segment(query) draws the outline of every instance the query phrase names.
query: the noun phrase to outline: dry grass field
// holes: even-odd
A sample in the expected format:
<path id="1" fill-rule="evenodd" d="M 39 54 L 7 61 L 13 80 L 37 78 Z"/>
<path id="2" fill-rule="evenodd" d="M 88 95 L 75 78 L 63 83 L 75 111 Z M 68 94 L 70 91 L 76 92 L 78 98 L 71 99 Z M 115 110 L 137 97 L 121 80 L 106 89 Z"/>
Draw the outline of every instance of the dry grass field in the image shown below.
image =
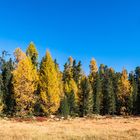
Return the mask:
<path id="1" fill-rule="evenodd" d="M 42 119 L 28 120 L 8 119 L 0 119 L 0 140 L 140 140 L 140 118 L 138 117 L 131 117 L 127 118 L 117 117 L 111 118 L 103 117 L 101 118 L 94 118 L 90 119 L 86 118 L 77 118 L 70 120 L 63 120 L 59 121 L 50 119 Z"/>

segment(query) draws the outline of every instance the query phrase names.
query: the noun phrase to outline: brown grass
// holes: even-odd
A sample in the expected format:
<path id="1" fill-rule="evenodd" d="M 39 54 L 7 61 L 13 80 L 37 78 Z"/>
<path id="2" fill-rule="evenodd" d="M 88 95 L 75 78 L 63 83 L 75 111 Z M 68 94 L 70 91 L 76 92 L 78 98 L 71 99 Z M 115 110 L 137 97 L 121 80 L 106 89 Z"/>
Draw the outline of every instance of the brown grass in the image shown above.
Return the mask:
<path id="1" fill-rule="evenodd" d="M 140 140 L 140 118 L 136 117 L 123 118 L 121 117 L 117 117 L 115 118 L 95 118 L 91 119 L 83 118 L 76 118 L 72 120 L 67 120 L 55 121 L 47 118 L 42 120 L 42 118 L 38 118 L 34 121 L 30 120 L 23 120 L 23 121 L 16 119 L 12 119 L 8 120 L 2 119 L 0 121 L 0 140 Z"/>

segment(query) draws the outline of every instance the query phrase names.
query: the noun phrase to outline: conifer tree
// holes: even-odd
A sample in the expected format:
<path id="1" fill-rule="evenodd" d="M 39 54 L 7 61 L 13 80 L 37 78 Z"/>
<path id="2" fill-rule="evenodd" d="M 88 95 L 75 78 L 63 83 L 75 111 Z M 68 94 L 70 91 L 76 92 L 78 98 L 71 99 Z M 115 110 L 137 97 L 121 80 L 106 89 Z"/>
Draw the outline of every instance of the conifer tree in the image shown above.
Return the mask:
<path id="1" fill-rule="evenodd" d="M 32 63 L 37 69 L 38 63 L 38 53 L 35 46 L 33 42 L 31 42 L 28 47 L 26 51 L 26 55 L 31 58 Z"/>
<path id="2" fill-rule="evenodd" d="M 137 114 L 140 114 L 140 67 L 138 67 L 135 69 L 135 73 L 136 77 L 135 75 L 136 80 L 137 90 L 137 98 L 136 101 L 137 99 L 136 103 L 136 107 L 137 105 L 136 110 Z"/>
<path id="3" fill-rule="evenodd" d="M 101 91 L 102 95 L 101 102 L 102 107 L 101 105 L 101 111 L 100 111 L 102 115 L 108 114 L 108 106 L 109 92 L 108 91 L 109 85 L 107 84 L 109 81 L 108 69 L 107 65 L 105 69 L 104 65 L 100 65 L 99 70 L 100 77 L 101 79 L 100 78 L 101 82 Z"/>
<path id="4" fill-rule="evenodd" d="M 112 68 L 108 68 L 106 65 L 104 68 L 104 74 L 102 78 L 102 92 L 103 96 L 102 105 L 102 109 L 101 113 L 104 115 L 107 114 L 114 114 L 116 109 L 116 102 L 114 90 L 113 79 L 113 74 L 114 72 Z"/>
<path id="5" fill-rule="evenodd" d="M 109 84 L 111 89 L 110 92 L 111 92 L 110 95 L 111 99 L 110 97 L 110 105 L 109 114 L 113 114 L 112 115 L 116 113 L 117 109 L 116 111 L 117 108 L 116 105 L 117 107 L 117 103 L 116 99 L 117 101 L 117 96 L 115 92 L 116 92 L 116 84 L 117 84 L 116 80 L 117 82 L 116 78 L 116 74 L 114 69 L 113 68 L 109 68 L 109 78 L 110 82 L 107 84 Z"/>
<path id="6" fill-rule="evenodd" d="M 60 108 L 60 112 L 61 116 L 62 116 L 67 119 L 69 114 L 70 114 L 69 111 L 69 107 L 68 103 L 67 96 L 64 96 L 62 100 L 61 99 Z"/>
<path id="7" fill-rule="evenodd" d="M 14 69 L 14 64 L 11 58 L 6 62 L 5 60 L 5 64 L 4 62 L 2 70 L 3 81 L 4 89 L 3 87 L 4 97 L 3 95 L 4 101 L 4 112 L 10 114 L 15 110 L 13 110 L 14 108 L 13 109 L 14 105 L 14 101 L 12 97 L 13 96 L 12 87 L 13 87 L 12 82 L 12 76 L 13 78 L 12 72 Z"/>
<path id="8" fill-rule="evenodd" d="M 28 115 L 32 115 L 34 111 L 35 97 L 35 93 L 37 88 L 37 84 L 38 78 L 37 73 L 33 66 L 30 58 L 26 57 L 26 55 L 22 55 L 24 56 L 20 61 L 19 60 L 16 68 L 13 72 L 13 77 L 12 81 L 13 87 L 14 97 L 16 105 L 15 107 L 16 113 L 16 115 L 23 116 Z M 20 49 L 21 54 L 23 54 L 23 53 Z M 18 54 L 18 58 L 22 58 L 19 56 Z M 16 55 L 15 57 L 17 57 Z"/>
<path id="9" fill-rule="evenodd" d="M 107 109 L 107 112 L 104 113 L 109 114 L 113 115 L 116 111 L 116 102 L 114 90 L 113 87 L 114 89 L 113 84 L 113 82 L 111 78 L 110 76 L 109 78 L 109 74 L 107 78 L 106 84 L 107 90 L 106 88 L 107 93 L 106 91 L 107 96 L 106 94 Z"/>
<path id="10" fill-rule="evenodd" d="M 0 85 L 1 85 L 0 89 L 1 95 L 0 94 L 1 98 L 1 101 L 0 101 L 2 105 L 3 109 L 3 113 L 8 113 L 12 111 L 11 109 L 13 107 L 11 106 L 13 102 L 12 101 L 12 97 L 11 99 L 12 93 L 12 85 L 11 83 L 12 77 L 13 63 L 11 57 L 8 61 L 8 57 L 6 56 L 9 56 L 8 52 L 4 51 L 3 51 L 1 56 L 0 57 Z"/>
<path id="11" fill-rule="evenodd" d="M 1 56 L 0 57 L 0 115 L 3 114 L 4 103 L 3 94 L 4 96 L 4 91 L 3 78 L 2 73 L 3 65 L 5 62 L 4 58 L 5 54 L 6 51 L 3 51 Z"/>
<path id="12" fill-rule="evenodd" d="M 64 66 L 63 78 L 64 86 L 64 92 L 67 97 L 67 99 L 69 107 L 69 111 L 70 115 L 73 115 L 77 114 L 78 97 L 78 88 L 76 83 L 73 78 L 73 59 L 71 56 L 68 60 L 68 61 Z"/>
<path id="13" fill-rule="evenodd" d="M 106 85 L 105 78 L 108 67 L 103 64 L 101 64 L 99 68 L 99 74 L 101 87 L 99 88 L 101 88 L 100 91 L 101 92 L 100 95 L 100 114 L 104 115 L 105 114 L 104 110 L 105 112 L 104 107 L 106 103 L 106 91 L 105 93 Z"/>
<path id="14" fill-rule="evenodd" d="M 40 96 L 41 104 L 41 108 L 44 114 L 45 115 L 49 115 L 55 113 L 58 109 L 60 105 L 60 98 L 61 94 L 60 85 L 58 77 L 58 74 L 56 70 L 54 61 L 53 60 L 49 51 L 47 51 L 45 56 L 42 60 L 40 69 L 39 80 L 40 78 L 39 83 Z"/>
<path id="15" fill-rule="evenodd" d="M 76 116 L 78 111 L 77 108 L 77 103 L 75 98 L 75 94 L 73 90 L 69 93 L 66 93 L 68 105 L 69 111 L 69 115 L 72 116 Z"/>
<path id="16" fill-rule="evenodd" d="M 84 76 L 81 81 L 80 86 L 80 90 L 78 95 L 79 97 L 79 112 L 80 116 L 85 116 L 91 114 L 92 114 L 93 110 L 93 100 L 92 89 L 89 81 L 87 77 L 85 76 Z"/>
<path id="17" fill-rule="evenodd" d="M 101 99 L 102 95 L 101 82 L 100 75 L 98 74 L 97 73 L 95 85 L 96 89 L 95 87 L 94 100 L 94 107 L 93 107 L 95 115 L 96 114 L 100 114 L 101 106 Z"/>
<path id="18" fill-rule="evenodd" d="M 119 115 L 120 113 L 120 103 L 118 102 L 120 102 L 118 98 L 118 91 L 119 87 L 118 89 L 119 85 L 120 84 L 118 84 L 121 78 L 122 74 L 120 72 L 116 72 L 116 74 L 113 70 L 111 74 L 110 72 L 112 78 L 114 90 L 115 97 L 116 103 L 116 114 Z"/>
<path id="19" fill-rule="evenodd" d="M 112 87 L 112 83 L 111 79 L 109 79 L 107 84 L 108 88 L 107 86 L 108 96 L 108 101 L 107 99 L 108 105 L 108 112 L 106 113 L 113 115 L 116 111 L 116 105 L 114 92 Z"/>
<path id="20" fill-rule="evenodd" d="M 131 110 L 133 114 L 136 114 L 137 112 L 137 100 L 138 90 L 135 76 L 134 72 L 131 72 L 129 75 L 129 79 L 131 86 L 131 93 L 132 91 L 131 96 L 132 94 L 131 99 L 132 103 Z"/>
<path id="21" fill-rule="evenodd" d="M 69 111 L 70 115 L 75 115 L 77 112 L 78 96 L 78 89 L 76 84 L 74 80 L 73 79 L 69 79 L 71 80 L 65 82 L 64 85 L 64 90 L 65 94 L 67 97 L 67 99 L 69 107 Z"/>
<path id="22" fill-rule="evenodd" d="M 97 79 L 97 75 L 98 69 L 96 61 L 93 57 L 91 61 L 90 62 L 89 68 L 90 67 L 89 81 L 91 84 L 92 89 L 93 103 L 93 111 L 94 111 L 96 107 L 94 107 L 94 104 L 96 100 L 95 97 L 96 99 L 96 92 L 95 94 L 97 87 L 96 89 Z"/>
<path id="23" fill-rule="evenodd" d="M 0 116 L 3 112 L 4 105 L 3 98 L 3 85 L 2 76 L 0 72 Z"/>

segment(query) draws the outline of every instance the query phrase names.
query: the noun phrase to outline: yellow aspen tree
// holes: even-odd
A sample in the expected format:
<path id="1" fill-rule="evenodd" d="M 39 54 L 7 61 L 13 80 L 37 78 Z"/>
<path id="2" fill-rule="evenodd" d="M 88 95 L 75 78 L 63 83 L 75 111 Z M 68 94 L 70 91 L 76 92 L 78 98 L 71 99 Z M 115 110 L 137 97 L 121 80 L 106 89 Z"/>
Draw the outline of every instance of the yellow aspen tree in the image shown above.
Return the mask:
<path id="1" fill-rule="evenodd" d="M 131 88 L 130 83 L 128 79 L 128 75 L 126 70 L 124 69 L 123 69 L 121 77 L 118 82 L 118 91 L 117 95 L 119 108 L 119 113 L 123 115 L 125 115 L 129 112 L 129 108 L 128 108 L 129 106 L 129 102 L 130 104 L 129 99 L 130 101 Z"/>
<path id="2" fill-rule="evenodd" d="M 59 87 L 61 95 L 60 93 L 61 96 L 61 100 L 64 96 L 63 83 L 62 79 L 63 77 L 63 73 L 60 71 L 58 63 L 57 62 L 55 58 L 54 62 L 55 64 L 55 68 L 57 73 L 57 77 L 59 81 Z"/>
<path id="3" fill-rule="evenodd" d="M 61 93 L 60 84 L 60 80 L 59 80 L 57 71 L 55 67 L 55 64 L 53 60 L 49 51 L 47 51 L 45 56 L 42 60 L 40 69 L 39 80 L 40 99 L 41 103 L 41 108 L 44 114 L 45 115 L 49 115 L 55 113 L 58 109 L 60 105 L 60 99 Z"/>
<path id="4" fill-rule="evenodd" d="M 16 110 L 16 115 L 22 116 L 31 115 L 33 113 L 34 109 L 34 105 L 36 100 L 35 97 L 35 93 L 37 89 L 37 85 L 38 79 L 37 71 L 35 70 L 33 65 L 32 64 L 31 59 L 25 55 L 24 55 L 25 57 L 19 61 L 16 68 L 13 72 L 13 77 L 12 81 L 13 87 L 14 97 L 16 104 L 15 108 Z M 20 57 L 19 55 L 18 57 Z"/>

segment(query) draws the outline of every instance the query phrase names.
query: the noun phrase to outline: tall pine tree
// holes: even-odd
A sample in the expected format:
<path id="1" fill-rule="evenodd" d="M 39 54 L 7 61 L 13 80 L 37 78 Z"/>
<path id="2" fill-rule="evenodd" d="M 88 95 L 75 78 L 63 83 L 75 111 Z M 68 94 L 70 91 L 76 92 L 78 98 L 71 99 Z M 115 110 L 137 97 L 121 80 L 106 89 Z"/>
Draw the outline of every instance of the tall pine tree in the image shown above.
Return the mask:
<path id="1" fill-rule="evenodd" d="M 114 89 L 113 81 L 112 76 L 114 72 L 114 71 L 111 67 L 109 70 L 108 68 L 107 74 L 107 78 L 106 76 L 107 80 L 106 83 L 107 81 L 106 86 L 107 84 L 106 88 L 107 87 L 106 91 L 107 89 L 107 99 L 106 97 L 107 103 L 107 112 L 105 113 L 110 114 L 112 115 L 116 113 L 116 99 Z"/>
<path id="2" fill-rule="evenodd" d="M 70 113 L 70 108 L 69 108 L 67 96 L 64 96 L 61 101 L 60 105 L 60 109 L 59 109 L 61 116 L 62 116 L 66 119 L 67 119 L 69 114 L 70 114 L 69 111 Z"/>
<path id="3" fill-rule="evenodd" d="M 13 77 L 12 81 L 13 87 L 14 97 L 16 104 L 15 108 L 16 112 L 16 115 L 21 116 L 32 115 L 34 111 L 34 105 L 36 100 L 35 97 L 35 93 L 37 88 L 37 84 L 38 78 L 37 73 L 33 66 L 30 58 L 26 57 L 26 55 L 23 55 L 25 57 L 21 57 L 18 55 L 19 58 L 23 58 L 18 62 L 16 69 L 13 72 Z M 23 53 L 20 49 L 21 54 L 23 54 Z"/>
<path id="4" fill-rule="evenodd" d="M 114 114 L 116 110 L 116 102 L 114 90 L 112 75 L 112 71 L 113 72 L 111 68 L 107 68 L 107 67 L 106 65 L 104 72 L 103 82 L 102 85 L 103 99 L 102 108 L 103 106 L 102 111 L 102 113 L 103 115 L 108 114 Z"/>
<path id="5" fill-rule="evenodd" d="M 101 88 L 100 91 L 101 92 L 100 95 L 100 114 L 102 114 L 103 116 L 104 112 L 104 106 L 106 105 L 104 105 L 106 101 L 105 99 L 106 97 L 105 88 L 106 90 L 106 83 L 104 82 L 105 80 L 105 76 L 107 75 L 105 75 L 107 70 L 107 66 L 106 66 L 103 64 L 101 64 L 99 68 L 99 74 L 101 87 L 99 88 Z"/>
<path id="6" fill-rule="evenodd" d="M 89 68 L 90 67 L 89 81 L 91 84 L 92 90 L 93 104 L 93 110 L 94 112 L 96 107 L 94 107 L 94 106 L 96 99 L 95 100 L 96 96 L 96 94 L 97 86 L 96 88 L 97 84 L 97 78 L 98 72 L 97 74 L 98 70 L 98 69 L 96 61 L 93 57 L 91 61 L 90 62 Z"/>
<path id="7" fill-rule="evenodd" d="M 60 80 L 59 80 L 57 71 L 55 67 L 55 64 L 53 60 L 49 51 L 47 51 L 45 56 L 42 60 L 39 75 L 39 88 L 40 92 L 41 108 L 42 110 L 44 115 L 49 115 L 55 113 L 58 109 L 60 105 L 60 98 L 61 94 L 60 85 Z"/>
<path id="8" fill-rule="evenodd" d="M 13 88 L 12 82 L 12 78 L 13 76 L 12 72 L 14 69 L 14 64 L 11 58 L 8 60 L 8 61 L 3 64 L 2 72 L 3 80 L 4 89 L 3 90 L 4 94 L 3 99 L 4 97 L 4 112 L 10 114 L 12 114 L 14 107 L 13 109 L 14 105 L 14 101 L 12 96 L 13 96 L 12 88 Z"/>
<path id="9" fill-rule="evenodd" d="M 78 93 L 79 99 L 79 112 L 80 116 L 85 116 L 91 114 L 92 114 L 93 110 L 93 98 L 91 85 L 88 78 L 85 76 L 83 76 L 82 81 L 81 79 L 79 94 Z"/>
<path id="10" fill-rule="evenodd" d="M 101 82 L 100 75 L 98 74 L 97 73 L 95 85 L 94 99 L 94 103 L 93 110 L 95 114 L 100 114 L 101 106 L 102 90 L 101 87 L 102 87 Z"/>
<path id="11" fill-rule="evenodd" d="M 136 101 L 137 99 L 136 104 L 136 113 L 139 114 L 140 114 L 140 67 L 137 67 L 135 70 L 136 86 L 137 86 L 137 98 Z"/>
<path id="12" fill-rule="evenodd" d="M 76 115 L 77 113 L 78 96 L 78 88 L 76 83 L 74 79 L 73 78 L 73 59 L 71 56 L 68 60 L 68 61 L 64 66 L 63 78 L 64 86 L 64 92 L 67 97 L 67 99 L 69 107 L 69 111 L 70 115 Z"/>
<path id="13" fill-rule="evenodd" d="M 3 98 L 3 85 L 2 76 L 0 72 L 0 116 L 3 112 L 4 105 Z"/>
<path id="14" fill-rule="evenodd" d="M 131 96 L 132 105 L 131 110 L 133 114 L 137 114 L 137 100 L 138 90 L 137 86 L 136 79 L 134 72 L 131 72 L 129 75 L 129 79 L 131 86 L 131 93 L 132 91 Z"/>

